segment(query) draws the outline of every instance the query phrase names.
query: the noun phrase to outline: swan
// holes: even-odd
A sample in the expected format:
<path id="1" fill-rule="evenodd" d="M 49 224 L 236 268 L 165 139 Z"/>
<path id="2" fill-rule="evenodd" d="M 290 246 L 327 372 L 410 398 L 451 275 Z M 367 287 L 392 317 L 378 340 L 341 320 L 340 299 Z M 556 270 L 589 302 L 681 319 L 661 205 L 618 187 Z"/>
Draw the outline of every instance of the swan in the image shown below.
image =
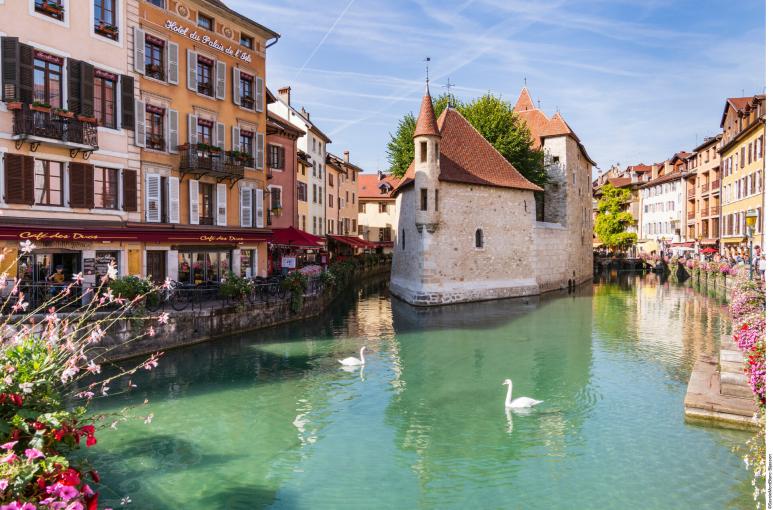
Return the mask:
<path id="1" fill-rule="evenodd" d="M 505 407 L 509 409 L 528 408 L 532 407 L 543 402 L 543 401 L 536 400 L 528 397 L 520 397 L 514 400 L 511 400 L 512 394 L 512 382 L 510 379 L 506 379 L 502 384 L 508 386 L 505 402 Z"/>
<path id="2" fill-rule="evenodd" d="M 360 350 L 360 358 L 351 357 L 341 360 L 337 360 L 344 366 L 356 366 L 365 364 L 364 353 L 366 348 L 364 345 Z"/>

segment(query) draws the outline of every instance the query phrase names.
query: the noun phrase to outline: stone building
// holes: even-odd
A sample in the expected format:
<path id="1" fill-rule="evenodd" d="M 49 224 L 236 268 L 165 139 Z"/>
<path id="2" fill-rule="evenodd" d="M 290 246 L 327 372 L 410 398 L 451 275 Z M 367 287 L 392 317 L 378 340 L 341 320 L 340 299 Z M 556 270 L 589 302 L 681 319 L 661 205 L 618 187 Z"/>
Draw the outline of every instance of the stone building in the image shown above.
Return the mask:
<path id="1" fill-rule="evenodd" d="M 592 164 L 578 138 L 558 115 L 531 132 L 545 152 L 551 183 L 545 194 L 545 221 L 537 221 L 535 194 L 544 190 L 526 179 L 455 110 L 449 107 L 436 120 L 428 88 L 423 99 L 414 134 L 415 159 L 395 189 L 398 229 L 393 258 L 390 289 L 396 296 L 414 305 L 431 305 L 532 295 L 584 281 L 592 277 L 591 172 Z M 530 100 L 518 104 L 533 107 Z"/>

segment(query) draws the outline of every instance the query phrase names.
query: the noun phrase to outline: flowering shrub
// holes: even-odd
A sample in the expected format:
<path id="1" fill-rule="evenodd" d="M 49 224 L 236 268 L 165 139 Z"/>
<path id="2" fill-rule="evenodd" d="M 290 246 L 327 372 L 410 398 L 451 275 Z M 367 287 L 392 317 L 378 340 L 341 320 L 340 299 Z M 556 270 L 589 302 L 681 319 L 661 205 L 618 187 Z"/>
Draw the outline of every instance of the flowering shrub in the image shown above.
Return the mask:
<path id="1" fill-rule="evenodd" d="M 111 383 L 120 377 L 157 366 L 160 353 L 155 354 L 130 370 L 117 372 L 110 376 L 101 376 L 100 360 L 112 349 L 102 343 L 109 328 L 119 320 L 126 319 L 128 312 L 145 296 L 137 295 L 131 301 L 116 295 L 110 284 L 117 271 L 112 264 L 106 275 L 100 279 L 84 304 L 73 288 L 82 284 L 82 275 L 76 275 L 71 282 L 40 306 L 31 310 L 18 281 L 8 290 L 8 275 L 0 275 L 0 287 L 8 291 L 3 309 L 13 311 L 5 316 L 0 328 L 0 487 L 0 510 L 25 509 L 93 510 L 98 508 L 98 492 L 91 486 L 100 482 L 98 473 L 83 461 L 75 462 L 72 454 L 83 445 L 91 447 L 97 444 L 97 430 L 109 416 L 90 416 L 87 410 L 92 399 L 108 395 Z M 165 322 L 166 313 L 158 317 L 132 317 L 131 320 Z M 30 253 L 35 247 L 28 241 L 22 244 L 22 254 Z M 120 414 L 113 422 L 112 426 L 129 417 Z M 67 308 L 76 310 L 65 313 L 59 311 Z M 136 386 L 130 380 L 128 389 Z"/>
<path id="2" fill-rule="evenodd" d="M 692 259 L 688 259 L 685 264 L 686 268 L 689 269 L 694 269 L 695 265 L 695 261 Z"/>
<path id="3" fill-rule="evenodd" d="M 301 310 L 303 302 L 303 297 L 308 285 L 308 277 L 298 271 L 291 273 L 282 281 L 282 288 L 289 291 L 291 295 L 291 308 L 293 312 L 297 313 Z"/>

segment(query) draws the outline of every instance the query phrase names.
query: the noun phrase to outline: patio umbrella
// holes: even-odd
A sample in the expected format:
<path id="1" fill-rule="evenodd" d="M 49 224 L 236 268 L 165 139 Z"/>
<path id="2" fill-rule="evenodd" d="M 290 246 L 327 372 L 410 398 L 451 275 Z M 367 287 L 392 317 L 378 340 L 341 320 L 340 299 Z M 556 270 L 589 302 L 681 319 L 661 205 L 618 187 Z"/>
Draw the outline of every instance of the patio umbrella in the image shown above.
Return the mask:
<path id="1" fill-rule="evenodd" d="M 650 253 L 654 251 L 656 252 L 659 251 L 659 244 L 656 242 L 658 241 L 650 240 L 643 245 L 643 251 L 646 253 Z"/>
<path id="2" fill-rule="evenodd" d="M 705 254 L 712 254 L 717 252 L 718 251 L 714 248 L 712 247 L 708 247 L 701 250 L 700 253 Z"/>

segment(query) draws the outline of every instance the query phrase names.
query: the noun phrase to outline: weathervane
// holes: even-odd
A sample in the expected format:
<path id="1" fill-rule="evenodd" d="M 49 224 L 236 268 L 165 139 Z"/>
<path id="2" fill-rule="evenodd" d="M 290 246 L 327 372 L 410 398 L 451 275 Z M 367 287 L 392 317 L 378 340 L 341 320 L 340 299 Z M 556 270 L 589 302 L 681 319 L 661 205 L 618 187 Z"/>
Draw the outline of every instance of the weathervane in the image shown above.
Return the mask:
<path id="1" fill-rule="evenodd" d="M 429 63 L 431 59 L 430 57 L 426 57 L 425 59 L 426 65 L 425 63 L 426 79 L 426 83 L 428 89 L 429 79 Z"/>
<path id="2" fill-rule="evenodd" d="M 450 77 L 447 77 L 447 81 L 444 87 L 447 91 L 447 95 L 449 104 L 449 106 L 453 108 L 453 97 L 450 89 L 456 85 L 450 82 Z"/>

